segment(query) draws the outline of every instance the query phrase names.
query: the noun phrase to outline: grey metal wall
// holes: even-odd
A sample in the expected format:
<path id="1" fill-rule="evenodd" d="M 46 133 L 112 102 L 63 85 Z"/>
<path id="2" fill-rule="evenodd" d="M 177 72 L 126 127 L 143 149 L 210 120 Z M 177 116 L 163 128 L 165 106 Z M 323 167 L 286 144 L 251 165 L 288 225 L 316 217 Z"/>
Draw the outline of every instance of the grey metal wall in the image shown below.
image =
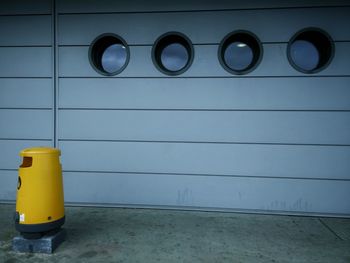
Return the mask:
<path id="1" fill-rule="evenodd" d="M 34 146 L 52 146 L 54 130 L 53 121 L 53 98 L 52 58 L 53 54 L 52 47 L 52 14 L 51 1 L 43 0 L 36 1 L 32 0 L 12 1 L 5 0 L 0 2 L 0 200 L 6 201 L 15 199 L 17 180 L 17 168 L 20 163 L 19 151 L 24 148 Z"/>
<path id="2" fill-rule="evenodd" d="M 178 207 L 191 209 L 242 210 L 284 213 L 350 214 L 350 61 L 350 22 L 350 5 L 345 1 L 268 1 L 236 1 L 177 1 L 170 4 L 162 1 L 135 2 L 119 1 L 76 1 L 60 0 L 56 7 L 56 63 L 51 63 L 51 35 L 46 39 L 40 31 L 46 28 L 42 25 L 38 31 L 22 29 L 25 37 L 16 35 L 5 45 L 31 45 L 31 47 L 16 47 L 16 53 L 28 56 L 27 63 L 7 68 L 1 61 L 1 75 L 8 77 L 39 77 L 29 81 L 15 78 L 0 80 L 9 82 L 0 103 L 5 103 L 0 112 L 2 144 L 7 153 L 0 161 L 1 174 L 0 199 L 7 200 L 13 199 L 13 190 L 8 187 L 15 185 L 16 154 L 22 146 L 44 142 L 7 139 L 39 139 L 49 143 L 53 136 L 51 130 L 56 122 L 56 143 L 62 151 L 66 201 L 70 203 L 108 205 Z M 320 27 L 329 33 L 335 41 L 336 53 L 331 65 L 325 70 L 313 75 L 302 74 L 289 65 L 286 55 L 287 42 L 297 30 L 312 26 Z M 217 50 L 220 42 L 225 35 L 237 29 L 251 30 L 262 41 L 264 52 L 263 60 L 256 70 L 244 76 L 231 75 L 222 68 L 217 59 Z M 152 45 L 157 37 L 169 31 L 179 31 L 187 35 L 194 44 L 195 58 L 191 68 L 182 75 L 171 77 L 162 74 L 152 65 L 151 54 Z M 113 77 L 103 77 L 93 70 L 88 61 L 88 48 L 94 38 L 105 32 L 115 33 L 124 38 L 130 47 L 130 62 L 122 73 Z M 53 90 L 51 75 L 55 64 L 56 100 L 55 119 L 51 113 Z M 15 23 L 7 23 L 0 30 L 9 31 L 26 16 L 1 16 L 1 19 L 13 19 Z M 10 56 L 8 50 L 0 48 L 1 58 Z M 50 16 L 41 15 L 29 17 L 50 20 Z M 51 32 L 50 21 L 40 21 Z M 28 96 L 22 94 L 24 88 L 17 81 L 25 83 Z M 32 65 L 33 61 L 44 64 L 39 68 Z M 6 109 L 14 105 L 25 110 Z M 28 50 L 35 50 L 39 53 L 30 56 Z M 22 93 L 20 100 L 15 92 Z"/>

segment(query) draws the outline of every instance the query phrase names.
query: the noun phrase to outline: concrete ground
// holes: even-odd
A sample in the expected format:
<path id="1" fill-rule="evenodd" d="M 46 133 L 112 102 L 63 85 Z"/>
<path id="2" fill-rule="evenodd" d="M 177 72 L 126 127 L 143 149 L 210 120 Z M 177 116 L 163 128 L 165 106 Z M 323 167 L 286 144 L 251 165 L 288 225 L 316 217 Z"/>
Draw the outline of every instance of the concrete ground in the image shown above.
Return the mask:
<path id="1" fill-rule="evenodd" d="M 14 253 L 11 249 L 11 240 L 16 234 L 12 220 L 12 216 L 15 209 L 13 205 L 0 205 L 0 263 L 27 262 L 104 262 L 147 262 L 219 262 L 328 262 L 350 262 L 350 219 L 260 215 L 228 213 L 194 212 L 161 210 L 70 207 L 66 208 L 66 227 L 68 234 L 67 240 L 52 255 L 40 254 Z"/>

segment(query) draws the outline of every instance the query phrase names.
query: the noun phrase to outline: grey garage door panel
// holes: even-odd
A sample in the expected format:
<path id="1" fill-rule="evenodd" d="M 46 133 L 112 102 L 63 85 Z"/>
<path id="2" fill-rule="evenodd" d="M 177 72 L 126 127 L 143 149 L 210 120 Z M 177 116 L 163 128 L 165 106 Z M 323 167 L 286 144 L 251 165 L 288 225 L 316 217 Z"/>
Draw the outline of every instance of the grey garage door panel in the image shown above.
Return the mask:
<path id="1" fill-rule="evenodd" d="M 47 15 L 48 16 L 6 16 L 0 17 L 0 35 L 2 36 L 0 39 L 0 46 L 22 46 L 29 45 L 33 46 L 38 45 L 51 45 L 51 28 L 51 16 Z"/>
<path id="2" fill-rule="evenodd" d="M 51 8 L 52 0 L 1 0 L 0 5 L 0 15 L 26 14 L 48 14 L 51 12 Z"/>
<path id="3" fill-rule="evenodd" d="M 33 147 L 37 147 L 41 146 L 52 147 L 53 145 L 51 141 L 49 140 L 0 140 L 1 157 L 0 160 L 0 170 L 3 169 L 18 169 L 18 168 L 22 161 L 19 155 L 20 151 L 26 148 Z"/>
<path id="4" fill-rule="evenodd" d="M 246 209 L 282 212 L 335 213 L 350 214 L 350 204 L 344 200 L 350 200 L 350 181 L 345 181 L 273 179 L 216 177 L 204 176 L 192 176 L 153 174 L 117 174 L 95 173 L 72 173 L 66 172 L 64 175 L 65 201 L 76 203 L 90 203 L 149 206 L 196 207 L 222 209 Z M 318 201 L 324 199 L 325 193 L 330 193 L 325 202 Z"/>
<path id="5" fill-rule="evenodd" d="M 16 200 L 16 194 L 18 177 L 18 173 L 17 171 L 13 171 L 1 170 L 0 168 L 0 202 L 5 201 L 12 201 Z"/>
<path id="6" fill-rule="evenodd" d="M 105 111 L 83 110 L 61 110 L 59 114 L 59 128 L 58 133 L 60 139 L 115 140 L 166 141 L 209 142 L 270 143 L 315 144 L 341 144 L 350 145 L 350 112 L 301 112 L 239 111 L 234 112 L 210 111 L 130 111 L 126 110 L 120 111 L 109 110 Z"/>
<path id="7" fill-rule="evenodd" d="M 73 1 L 69 0 L 57 0 L 57 8 L 59 12 L 68 13 L 113 12 L 139 12 L 162 11 L 201 10 L 236 9 L 275 8 L 284 7 L 282 8 L 293 7 L 307 7 L 328 6 L 347 5 L 350 3 L 345 0 L 325 1 L 313 0 L 302 1 L 298 0 L 279 1 L 274 0 L 264 1 L 257 0 L 243 1 L 234 0 L 228 1 L 197 0 L 193 1 L 184 0 L 170 1 L 153 0 L 145 2 L 144 0 L 128 1 L 102 0 L 77 0 Z"/>
<path id="8" fill-rule="evenodd" d="M 52 94 L 52 79 L 25 79 L 11 78 L 7 79 L 3 77 L 0 81 L 0 108 L 51 108 L 53 99 Z"/>
<path id="9" fill-rule="evenodd" d="M 312 26 L 319 27 L 329 32 L 335 40 L 350 40 L 350 28 L 343 26 L 350 23 L 350 7 L 340 8 L 266 10 L 257 10 L 209 12 L 162 13 L 132 14 L 111 14 L 89 15 L 72 15 L 60 16 L 59 33 L 59 45 L 89 45 L 95 37 L 106 32 L 112 32 L 122 36 L 126 40 L 128 44 L 153 44 L 156 39 L 162 34 L 169 31 L 179 31 L 185 34 L 191 39 L 193 43 L 220 43 L 224 36 L 232 31 L 242 29 L 253 31 L 263 42 L 287 42 L 293 35 L 296 32 L 303 28 Z"/>
<path id="10" fill-rule="evenodd" d="M 72 141 L 62 141 L 58 143 L 62 151 L 62 163 L 66 170 L 79 171 L 91 171 L 132 172 L 161 173 L 226 175 L 307 178 L 349 179 L 350 159 L 350 147 L 342 146 L 308 146 L 274 145 L 238 144 L 179 143 L 124 142 Z"/>
<path id="11" fill-rule="evenodd" d="M 186 208 L 194 207 L 211 210 L 230 209 L 244 210 L 248 209 L 255 210 L 267 210 L 273 212 L 281 212 L 286 211 L 300 213 L 331 213 L 350 214 L 349 203 L 344 201 L 350 199 L 350 181 L 307 180 L 299 179 L 295 180 L 277 179 L 241 178 L 175 175 L 153 174 L 123 174 L 101 173 L 87 173 L 65 172 L 64 179 L 65 201 L 71 203 L 102 205 L 107 205 L 166 206 Z M 0 170 L 0 201 L 15 201 L 18 172 Z M 327 197 L 327 202 L 318 202 L 328 192 L 333 193 Z"/>
<path id="12" fill-rule="evenodd" d="M 141 109 L 185 109 L 256 110 L 350 110 L 350 77 L 334 77 L 330 78 L 315 77 L 311 78 L 240 78 L 218 79 L 187 79 L 177 78 L 169 80 L 169 78 L 157 79 L 126 79 L 118 78 L 80 79 L 60 79 L 59 94 L 59 108 L 66 108 Z"/>
<path id="13" fill-rule="evenodd" d="M 5 109 L 0 109 L 0 139 L 45 139 L 49 140 L 52 135 L 53 120 L 52 119 L 52 110 L 34 110 L 22 109 L 24 110 L 17 109 L 13 110 Z"/>
<path id="14" fill-rule="evenodd" d="M 51 58 L 52 56 L 50 47 L 0 47 L 0 77 L 50 77 L 52 71 Z"/>
<path id="15" fill-rule="evenodd" d="M 286 54 L 286 44 L 264 44 L 264 56 L 259 66 L 252 72 L 245 76 L 306 76 L 295 70 L 288 62 Z M 62 77 L 97 77 L 101 76 L 91 66 L 89 62 L 88 51 L 88 47 L 61 47 L 59 50 L 59 75 Z M 218 45 L 211 45 L 201 46 L 195 46 L 195 56 L 192 66 L 181 76 L 192 77 L 226 77 L 232 75 L 225 71 L 218 61 L 217 53 Z M 116 76 L 125 77 L 164 77 L 165 75 L 159 72 L 152 63 L 151 54 L 151 46 L 134 46 L 130 47 L 131 57 L 130 61 L 126 69 L 122 73 Z M 335 56 L 330 66 L 321 72 L 314 75 L 350 75 L 350 61 L 345 54 L 350 54 L 350 42 L 348 43 L 337 43 Z"/>

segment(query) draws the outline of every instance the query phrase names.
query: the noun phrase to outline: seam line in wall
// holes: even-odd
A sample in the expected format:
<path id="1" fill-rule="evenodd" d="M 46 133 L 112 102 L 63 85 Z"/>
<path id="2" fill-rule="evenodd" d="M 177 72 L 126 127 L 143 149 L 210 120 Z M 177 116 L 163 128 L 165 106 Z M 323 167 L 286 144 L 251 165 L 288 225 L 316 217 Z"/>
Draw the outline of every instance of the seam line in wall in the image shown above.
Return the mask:
<path id="1" fill-rule="evenodd" d="M 235 9 L 231 8 L 223 9 L 212 9 L 190 10 L 176 10 L 160 11 L 162 10 L 156 11 L 135 11 L 113 12 L 80 12 L 82 13 L 74 12 L 58 12 L 58 15 L 101 15 L 106 15 L 121 14 L 119 15 L 128 14 L 156 14 L 179 13 L 194 13 L 217 12 L 232 12 L 249 11 L 253 11 L 276 10 L 289 10 L 293 9 L 297 10 L 302 9 L 312 9 L 339 8 L 343 8 L 350 7 L 350 5 L 339 5 L 329 6 L 326 5 L 322 6 L 301 6 L 279 7 L 273 7 L 263 8 L 265 7 L 257 8 L 239 8 Z"/>
<path id="2" fill-rule="evenodd" d="M 232 75 L 228 76 L 176 76 L 172 77 L 162 76 L 116 76 L 111 77 L 99 76 L 58 76 L 58 78 L 67 79 L 242 79 L 247 78 L 247 79 L 270 78 L 311 78 L 311 79 L 316 77 L 319 78 L 333 78 L 346 77 L 350 77 L 350 75 L 311 75 L 313 76 L 305 75 L 285 75 L 275 76 L 271 75 L 257 76 L 248 76 L 250 75 L 242 76 L 237 75 L 233 76 Z"/>
<path id="3" fill-rule="evenodd" d="M 38 45 L 32 44 L 34 45 L 0 45 L 0 48 L 44 48 L 42 47 L 46 48 L 50 48 L 53 46 L 49 45 Z"/>
<path id="4" fill-rule="evenodd" d="M 51 139 L 34 138 L 29 139 L 27 138 L 0 138 L 0 141 L 5 141 L 3 140 L 8 141 L 51 141 Z"/>
<path id="5" fill-rule="evenodd" d="M 52 79 L 52 77 L 41 77 L 25 76 L 27 77 L 19 76 L 0 76 L 0 79 Z"/>
<path id="6" fill-rule="evenodd" d="M 321 178 L 299 177 L 291 177 L 285 176 L 287 177 L 279 176 L 263 176 L 265 175 L 257 176 L 245 175 L 223 174 L 212 174 L 190 173 L 181 173 L 159 172 L 141 172 L 119 171 L 98 171 L 76 170 L 63 170 L 63 172 L 68 173 L 86 173 L 90 174 L 93 173 L 104 174 L 102 173 L 109 174 L 122 174 L 145 175 L 162 175 L 169 176 L 173 175 L 188 176 L 194 176 L 217 177 L 230 177 L 235 178 L 258 179 L 272 179 L 295 180 L 306 180 L 329 181 L 342 181 L 346 182 L 350 181 L 350 179 L 328 178 Z"/>
<path id="7" fill-rule="evenodd" d="M 91 45 L 89 44 L 59 44 L 58 47 L 88 47 Z M 268 44 L 266 45 L 275 44 L 287 44 L 290 42 L 288 41 L 264 41 L 266 42 L 261 42 L 262 45 Z M 220 45 L 220 43 L 192 43 L 193 46 L 216 46 Z M 151 47 L 155 44 L 152 43 L 148 44 L 140 43 L 142 44 L 128 44 L 129 47 Z M 350 40 L 335 40 L 332 42 L 337 43 L 350 43 Z"/>
<path id="8" fill-rule="evenodd" d="M 316 144 L 308 143 L 310 144 L 302 143 L 287 143 L 259 142 L 231 142 L 209 141 L 171 141 L 163 140 L 165 141 L 159 140 L 116 140 L 96 139 L 58 139 L 58 141 L 67 142 L 99 142 L 132 143 L 162 143 L 167 144 L 165 143 L 174 144 L 209 144 L 242 145 L 261 145 L 284 146 L 306 146 L 329 147 L 349 147 L 350 145 L 350 144 L 326 144 L 328 143 L 320 144 Z"/>
<path id="9" fill-rule="evenodd" d="M 16 17 L 31 16 L 50 16 L 53 14 L 49 13 L 39 13 L 33 14 L 34 13 L 30 14 L 0 14 L 0 17 Z"/>
<path id="10" fill-rule="evenodd" d="M 53 133 L 52 141 L 53 143 L 53 147 L 58 147 L 57 133 L 58 131 L 58 76 L 58 23 L 58 18 L 56 4 L 57 4 L 56 0 L 52 0 L 52 40 L 53 48 L 52 53 L 53 51 L 52 58 L 52 70 L 53 74 L 52 78 L 53 98 L 53 127 L 52 125 Z"/>
<path id="11" fill-rule="evenodd" d="M 325 181 L 334 181 L 349 182 L 350 179 L 342 178 L 317 178 L 303 177 L 299 177 L 267 176 L 263 176 L 265 175 L 259 176 L 244 175 L 222 174 L 212 174 L 190 173 L 181 173 L 159 172 L 143 172 L 121 171 L 101 171 L 89 170 L 91 171 L 85 170 L 74 170 L 64 169 L 63 172 L 66 173 L 79 173 L 94 174 L 92 173 L 101 174 L 122 174 L 145 175 L 159 175 L 170 176 L 174 175 L 185 176 L 190 176 L 213 177 L 228 177 L 235 178 L 258 179 L 271 179 L 294 180 L 302 180 Z M 0 168 L 0 171 L 18 171 L 18 169 L 14 168 Z"/>
<path id="12" fill-rule="evenodd" d="M 204 112 L 208 111 L 217 112 L 350 112 L 350 110 L 342 109 L 214 109 L 197 109 L 189 108 L 185 109 L 177 108 L 173 109 L 165 108 L 155 108 L 157 109 L 149 108 L 96 108 L 92 107 L 86 108 L 81 108 L 77 107 L 73 108 L 67 107 L 59 107 L 58 110 L 63 111 L 75 111 L 73 110 L 80 111 L 183 111 L 187 112 L 192 111 Z"/>
<path id="13" fill-rule="evenodd" d="M 24 107 L 0 107 L 0 110 L 52 110 L 52 108 L 40 108 Z"/>
<path id="14" fill-rule="evenodd" d="M 21 138 L 0 138 L 0 141 L 42 141 L 46 142 L 47 141 L 51 141 L 51 139 L 37 139 L 33 138 L 35 139 Z"/>

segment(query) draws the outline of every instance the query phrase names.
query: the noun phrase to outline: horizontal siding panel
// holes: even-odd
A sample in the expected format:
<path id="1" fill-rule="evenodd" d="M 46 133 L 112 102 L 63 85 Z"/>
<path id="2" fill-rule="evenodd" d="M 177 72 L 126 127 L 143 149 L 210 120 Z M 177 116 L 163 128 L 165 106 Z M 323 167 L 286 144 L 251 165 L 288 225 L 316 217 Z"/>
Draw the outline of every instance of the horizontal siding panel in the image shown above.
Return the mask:
<path id="1" fill-rule="evenodd" d="M 44 45 L 51 45 L 51 16 L 6 16 L 0 17 L 0 35 L 2 36 L 0 39 L 0 46 L 7 46 Z"/>
<path id="2" fill-rule="evenodd" d="M 350 77 L 338 77 L 328 78 L 315 77 L 311 78 L 240 78 L 218 79 L 185 79 L 177 78 L 171 79 L 167 78 L 159 79 L 124 79 L 118 78 L 84 79 L 60 79 L 59 94 L 59 107 L 64 108 L 145 109 L 213 109 L 228 110 L 232 109 L 247 110 L 350 110 Z"/>
<path id="3" fill-rule="evenodd" d="M 0 138 L 11 139 L 50 139 L 52 134 L 52 110 L 10 110 L 0 109 Z"/>
<path id="4" fill-rule="evenodd" d="M 1 157 L 0 160 L 0 170 L 3 169 L 18 169 L 18 168 L 22 161 L 19 155 L 20 151 L 26 148 L 43 146 L 44 147 L 52 147 L 52 145 L 51 141 L 33 140 L 0 140 Z"/>
<path id="5" fill-rule="evenodd" d="M 189 1 L 185 0 L 178 0 L 174 2 L 169 1 L 153 0 L 147 2 L 140 0 L 132 1 L 132 2 L 124 0 L 120 1 L 106 0 L 77 0 L 73 1 L 67 0 L 59 0 L 57 3 L 58 12 L 71 13 L 107 12 L 141 12 L 164 11 L 202 10 L 234 9 L 246 9 L 269 8 L 305 7 L 330 6 L 345 5 L 349 5 L 348 1 L 344 0 L 326 1 L 312 0 L 302 1 L 304 0 L 284 1 L 275 0 L 263 1 L 256 0 L 244 1 L 233 0 L 229 1 L 223 0 L 219 1 L 205 0 L 194 0 Z"/>
<path id="6" fill-rule="evenodd" d="M 291 37 L 298 31 L 303 28 L 312 26 L 321 28 L 325 30 L 336 40 L 350 40 L 350 28 L 343 26 L 350 23 L 350 7 L 343 8 L 307 9 L 263 10 L 232 11 L 218 12 L 196 12 L 174 13 L 164 13 L 156 14 L 152 13 L 142 14 L 111 14 L 89 15 L 66 15 L 60 16 L 59 33 L 59 45 L 88 45 L 92 42 L 94 38 L 103 33 L 109 32 L 118 34 L 124 38 L 128 44 L 148 44 L 152 45 L 157 38 L 162 34 L 169 31 L 179 31 L 187 35 L 193 43 L 219 43 L 223 39 L 225 35 L 232 31 L 242 29 L 248 30 L 253 32 L 259 37 L 262 42 L 288 42 Z"/>
<path id="7" fill-rule="evenodd" d="M 314 213 L 350 214 L 349 203 L 343 201 L 349 199 L 350 189 L 350 181 L 305 180 L 299 179 L 298 180 L 246 178 L 171 175 L 153 174 L 149 175 L 139 174 L 82 173 L 64 172 L 64 179 L 65 201 L 69 203 L 81 203 L 101 205 L 152 206 L 165 206 L 188 208 L 199 208 L 211 210 L 229 209 L 244 210 L 248 209 L 273 212 Z M 0 201 L 15 201 L 18 171 L 0 171 Z M 318 202 L 324 198 L 325 191 L 334 193 L 328 197 L 326 202 Z"/>
<path id="8" fill-rule="evenodd" d="M 15 201 L 16 199 L 17 184 L 18 178 L 18 172 L 16 171 L 12 171 L 0 170 L 0 202 L 3 201 Z"/>
<path id="9" fill-rule="evenodd" d="M 274 143 L 309 144 L 343 144 L 350 145 L 350 112 L 261 112 L 257 111 L 239 112 L 177 111 L 121 111 L 65 110 L 59 112 L 59 139 L 113 140 L 169 141 L 205 142 Z"/>
<path id="10" fill-rule="evenodd" d="M 306 76 L 295 70 L 289 63 L 287 59 L 286 52 L 287 44 L 264 44 L 264 56 L 259 66 L 252 72 L 245 76 Z M 89 62 L 88 51 L 88 47 L 61 47 L 59 50 L 59 73 L 61 77 L 102 77 L 91 66 Z M 189 70 L 180 76 L 193 77 L 221 77 L 234 76 L 225 71 L 220 64 L 217 57 L 218 45 L 209 45 L 207 46 L 195 46 L 195 55 L 193 63 Z M 167 77 L 158 71 L 152 63 L 150 46 L 135 46 L 130 48 L 131 58 L 127 68 L 120 74 L 115 77 Z M 343 75 L 350 75 L 350 61 L 345 54 L 350 54 L 350 42 L 348 43 L 336 43 L 336 55 L 328 68 L 315 75 L 332 75 L 336 76 Z"/>
<path id="11" fill-rule="evenodd" d="M 193 176 L 153 174 L 149 175 L 139 174 L 78 173 L 65 172 L 64 176 L 65 202 L 71 202 L 88 203 L 106 205 L 106 204 L 146 206 L 166 206 L 188 208 L 205 208 L 245 210 L 246 209 L 275 212 L 312 213 L 332 213 L 350 214 L 350 203 L 345 201 L 350 199 L 350 181 L 305 180 L 297 179 L 298 180 L 281 179 L 239 178 L 203 176 Z M 333 193 L 325 199 L 324 193 Z"/>
<path id="12" fill-rule="evenodd" d="M 0 77 L 51 77 L 52 68 L 51 61 L 51 47 L 0 47 Z"/>
<path id="13" fill-rule="evenodd" d="M 47 14 L 51 13 L 51 7 L 52 1 L 50 0 L 1 0 L 0 5 L 0 15 L 6 15 L 27 14 Z"/>
<path id="14" fill-rule="evenodd" d="M 52 79 L 15 79 L 0 79 L 0 108 L 52 108 Z"/>
<path id="15" fill-rule="evenodd" d="M 305 178 L 350 179 L 350 147 L 338 146 L 302 146 L 280 145 L 217 144 L 169 143 L 128 142 L 62 141 L 58 144 L 62 151 L 62 162 L 65 170 L 80 171 L 96 171 L 128 172 L 200 174 L 259 176 Z"/>

